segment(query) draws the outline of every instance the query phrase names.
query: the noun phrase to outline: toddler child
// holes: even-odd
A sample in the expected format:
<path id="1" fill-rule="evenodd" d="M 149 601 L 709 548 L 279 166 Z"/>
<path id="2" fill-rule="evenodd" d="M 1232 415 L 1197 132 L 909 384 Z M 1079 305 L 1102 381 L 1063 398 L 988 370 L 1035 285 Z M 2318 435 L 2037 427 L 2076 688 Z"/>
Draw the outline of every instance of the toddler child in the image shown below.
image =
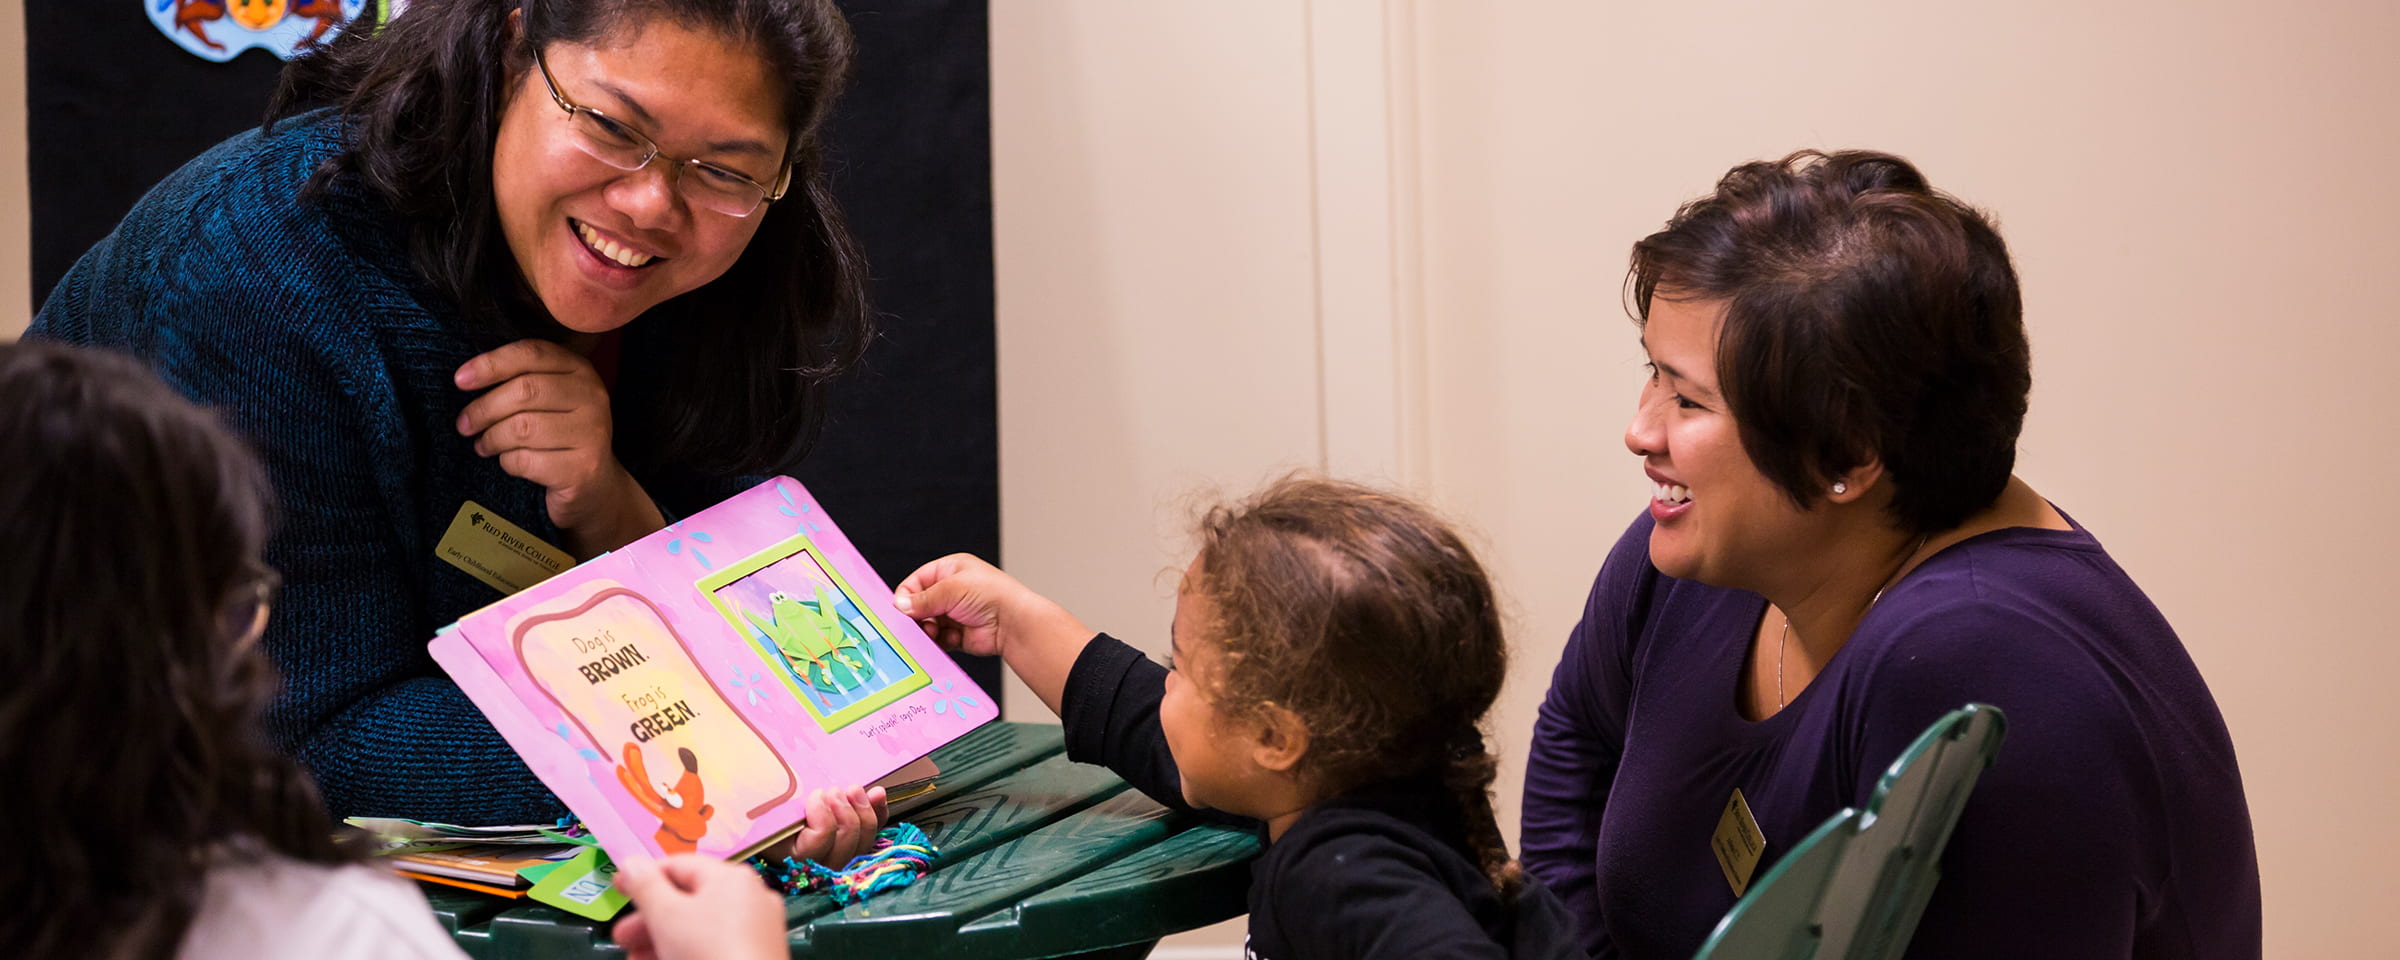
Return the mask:
<path id="1" fill-rule="evenodd" d="M 1347 483 L 1291 477 L 1239 505 L 1211 510 L 1198 526 L 1199 547 L 1178 590 L 1169 665 L 1160 667 L 974 556 L 952 555 L 919 568 L 897 589 L 897 606 L 947 647 L 1002 658 L 1062 718 L 1070 758 L 1104 764 L 1158 802 L 1180 810 L 1212 810 L 1256 823 L 1270 845 L 1253 868 L 1247 951 L 1264 960 L 1393 957 L 1569 957 L 1576 942 L 1561 902 L 1518 869 L 1501 838 L 1489 797 L 1496 764 L 1478 727 L 1502 687 L 1507 655 L 1489 578 L 1458 536 L 1423 508 L 1398 497 Z"/>

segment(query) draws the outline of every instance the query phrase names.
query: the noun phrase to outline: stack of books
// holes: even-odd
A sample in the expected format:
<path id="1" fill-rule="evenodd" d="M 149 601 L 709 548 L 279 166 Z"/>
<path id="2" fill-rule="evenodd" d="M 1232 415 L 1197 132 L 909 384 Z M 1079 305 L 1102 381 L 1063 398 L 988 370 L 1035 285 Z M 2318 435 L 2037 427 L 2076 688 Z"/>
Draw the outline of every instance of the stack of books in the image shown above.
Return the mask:
<path id="1" fill-rule="evenodd" d="M 549 872 L 584 848 L 567 833 L 538 825 L 464 826 L 395 818 L 352 817 L 345 822 L 376 837 L 376 849 L 402 876 L 511 898 L 520 897 Z"/>

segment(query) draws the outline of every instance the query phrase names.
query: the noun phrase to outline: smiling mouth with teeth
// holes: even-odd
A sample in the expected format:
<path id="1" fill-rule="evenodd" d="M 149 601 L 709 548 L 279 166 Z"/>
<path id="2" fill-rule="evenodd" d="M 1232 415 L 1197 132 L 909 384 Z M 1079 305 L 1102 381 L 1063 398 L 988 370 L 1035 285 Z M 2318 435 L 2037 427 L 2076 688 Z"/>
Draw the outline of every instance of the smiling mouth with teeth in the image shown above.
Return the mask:
<path id="1" fill-rule="evenodd" d="M 586 247 L 605 259 L 624 267 L 638 269 L 663 259 L 627 249 L 609 240 L 587 225 L 579 221 L 571 221 L 576 233 Z"/>
<path id="2" fill-rule="evenodd" d="M 1681 485 L 1659 483 L 1655 485 L 1654 499 L 1667 503 L 1674 504 L 1689 502 L 1691 497 L 1688 487 Z"/>

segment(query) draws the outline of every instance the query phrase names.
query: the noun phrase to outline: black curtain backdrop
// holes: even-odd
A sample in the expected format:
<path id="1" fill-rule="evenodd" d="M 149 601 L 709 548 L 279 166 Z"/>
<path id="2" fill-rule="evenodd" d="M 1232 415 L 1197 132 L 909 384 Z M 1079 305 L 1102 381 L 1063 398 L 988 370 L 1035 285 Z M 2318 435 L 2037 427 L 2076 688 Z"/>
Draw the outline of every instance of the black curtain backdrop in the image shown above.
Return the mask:
<path id="1" fill-rule="evenodd" d="M 928 560 L 959 550 L 999 560 L 986 8 L 982 0 L 849 0 L 841 4 L 860 43 L 853 78 L 829 125 L 834 188 L 872 264 L 881 331 L 862 372 L 836 388 L 828 429 L 799 474 L 880 574 L 895 581 Z M 116 0 L 93 4 L 26 4 L 32 253 L 34 308 L 83 251 L 103 236 L 150 186 L 204 149 L 259 122 L 283 61 L 256 49 L 219 64 L 189 54 L 157 31 L 140 7 L 158 0 Z M 960 657 L 972 678 L 997 697 L 999 666 L 988 658 Z"/>
<path id="2" fill-rule="evenodd" d="M 970 552 L 1000 563 L 987 15 L 983 0 L 853 0 L 842 3 L 860 46 L 852 81 L 830 121 L 834 188 L 872 266 L 881 333 L 866 355 L 864 371 L 836 389 L 829 427 L 798 473 L 880 573 L 895 583 L 924 563 L 952 552 Z M 984 690 L 999 696 L 1000 666 L 994 658 L 956 657 Z"/>

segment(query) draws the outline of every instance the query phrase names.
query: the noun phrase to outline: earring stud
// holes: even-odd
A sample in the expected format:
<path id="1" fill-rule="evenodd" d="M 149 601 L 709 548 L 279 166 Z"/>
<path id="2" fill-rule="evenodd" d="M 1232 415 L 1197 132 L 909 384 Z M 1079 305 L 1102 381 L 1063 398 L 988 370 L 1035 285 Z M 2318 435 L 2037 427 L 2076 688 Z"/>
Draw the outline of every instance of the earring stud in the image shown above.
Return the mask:
<path id="1" fill-rule="evenodd" d="M 1832 492 L 1836 495 L 1846 494 L 1847 488 L 1846 483 L 1837 481 L 1832 487 Z"/>

